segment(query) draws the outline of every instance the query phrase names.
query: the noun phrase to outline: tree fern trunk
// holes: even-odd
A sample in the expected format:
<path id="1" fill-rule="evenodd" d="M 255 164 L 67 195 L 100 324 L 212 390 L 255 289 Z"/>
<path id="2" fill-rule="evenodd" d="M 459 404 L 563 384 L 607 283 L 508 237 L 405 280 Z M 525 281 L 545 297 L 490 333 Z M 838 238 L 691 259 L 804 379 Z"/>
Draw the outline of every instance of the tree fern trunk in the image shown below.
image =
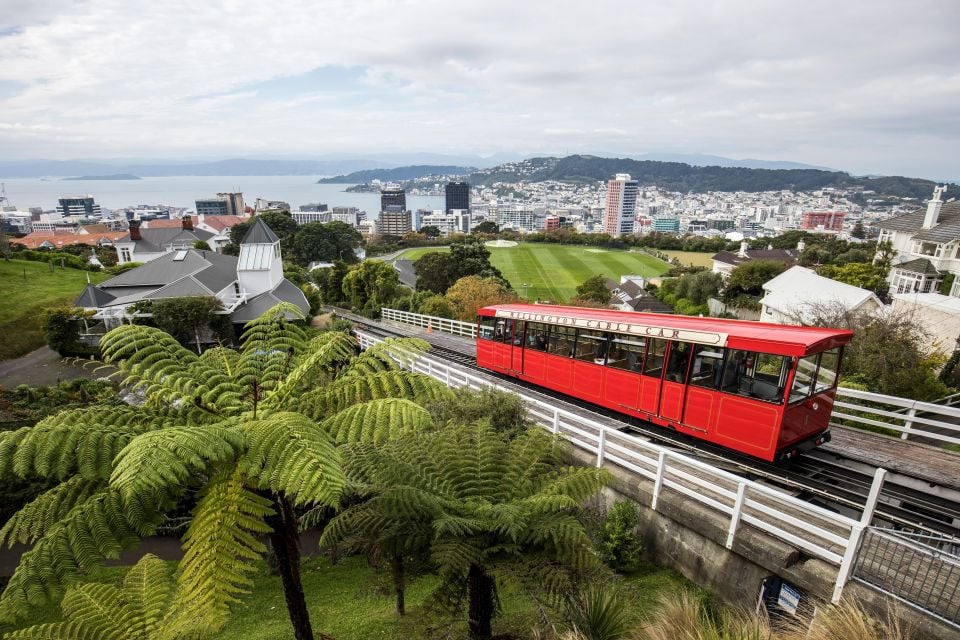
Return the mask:
<path id="1" fill-rule="evenodd" d="M 404 591 L 405 571 L 404 563 L 402 555 L 394 555 L 391 564 L 396 600 L 396 613 L 401 617 L 405 615 L 405 595 Z"/>
<path id="2" fill-rule="evenodd" d="M 273 495 L 275 514 L 266 521 L 274 529 L 270 535 L 271 545 L 278 561 L 289 618 L 293 627 L 296 640 L 314 640 L 300 573 L 300 559 L 299 536 L 296 516 L 290 503 L 285 497 Z"/>
<path id="3" fill-rule="evenodd" d="M 494 610 L 494 579 L 486 573 L 482 567 L 476 564 L 471 564 L 468 574 L 469 617 L 468 624 L 471 640 L 490 640 L 492 633 L 491 621 Z"/>

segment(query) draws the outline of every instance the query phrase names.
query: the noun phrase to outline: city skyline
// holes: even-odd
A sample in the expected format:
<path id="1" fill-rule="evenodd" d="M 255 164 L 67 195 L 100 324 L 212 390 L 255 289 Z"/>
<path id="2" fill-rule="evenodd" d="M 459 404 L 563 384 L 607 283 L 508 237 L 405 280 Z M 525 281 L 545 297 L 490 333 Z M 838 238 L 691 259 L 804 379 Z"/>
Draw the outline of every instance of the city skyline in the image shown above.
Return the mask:
<path id="1" fill-rule="evenodd" d="M 950 1 L 825 3 L 673 3 L 669 6 L 562 2 L 543 5 L 436 3 L 284 3 L 281 7 L 235 1 L 226 5 L 49 0 L 15 3 L 0 18 L 0 144 L 6 158 L 221 157 L 342 153 L 431 152 L 451 155 L 510 153 L 525 155 L 691 153 L 800 162 L 860 173 L 956 180 L 959 171 L 948 150 L 960 141 L 960 45 L 953 33 L 960 6 Z"/>

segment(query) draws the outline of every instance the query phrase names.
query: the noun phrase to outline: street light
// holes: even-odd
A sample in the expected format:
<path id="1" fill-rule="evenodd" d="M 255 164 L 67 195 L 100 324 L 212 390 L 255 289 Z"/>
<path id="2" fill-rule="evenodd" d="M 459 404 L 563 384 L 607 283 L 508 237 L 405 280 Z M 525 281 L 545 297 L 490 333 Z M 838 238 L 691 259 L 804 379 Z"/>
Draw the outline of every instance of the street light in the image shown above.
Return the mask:
<path id="1" fill-rule="evenodd" d="M 523 287 L 524 293 L 523 297 L 525 301 L 526 300 L 528 299 L 527 295 L 527 291 L 530 286 L 533 286 L 529 283 L 522 283 L 521 286 Z"/>

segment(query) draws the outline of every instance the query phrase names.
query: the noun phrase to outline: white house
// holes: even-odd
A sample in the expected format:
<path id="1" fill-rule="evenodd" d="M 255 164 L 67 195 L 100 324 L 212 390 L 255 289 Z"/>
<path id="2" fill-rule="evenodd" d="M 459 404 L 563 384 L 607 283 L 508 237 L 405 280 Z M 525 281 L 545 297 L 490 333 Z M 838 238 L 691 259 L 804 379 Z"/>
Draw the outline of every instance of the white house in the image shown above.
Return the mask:
<path id="1" fill-rule="evenodd" d="M 937 351 L 947 355 L 960 345 L 960 297 L 948 296 L 937 293 L 902 293 L 892 295 L 892 312 L 898 317 L 909 317 L 916 320 L 924 331 L 925 348 L 930 352 Z"/>
<path id="2" fill-rule="evenodd" d="M 194 228 L 192 217 L 184 216 L 178 225 L 173 227 L 165 226 L 158 228 L 141 228 L 141 221 L 131 220 L 129 224 L 129 232 L 114 243 L 118 256 L 118 263 L 122 264 L 130 262 L 149 262 L 171 252 L 190 249 L 199 241 L 208 242 L 215 234 L 205 230 Z"/>
<path id="3" fill-rule="evenodd" d="M 883 308 L 882 301 L 871 291 L 820 276 L 810 269 L 798 266 L 794 266 L 763 285 L 765 295 L 760 301 L 762 307 L 760 317 L 760 321 L 788 324 L 812 323 L 818 311 L 841 308 L 846 312 L 874 313 Z"/>

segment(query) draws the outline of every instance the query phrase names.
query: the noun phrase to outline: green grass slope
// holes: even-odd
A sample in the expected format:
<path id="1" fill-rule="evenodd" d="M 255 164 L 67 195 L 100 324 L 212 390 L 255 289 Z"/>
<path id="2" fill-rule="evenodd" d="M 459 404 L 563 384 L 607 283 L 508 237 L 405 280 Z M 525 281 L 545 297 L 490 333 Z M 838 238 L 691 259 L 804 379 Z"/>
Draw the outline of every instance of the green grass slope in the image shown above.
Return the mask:
<path id="1" fill-rule="evenodd" d="M 550 300 L 556 302 L 565 302 L 575 294 L 576 287 L 586 279 L 598 273 L 618 282 L 621 275 L 634 274 L 650 277 L 660 275 L 670 269 L 668 264 L 646 253 L 607 249 L 586 246 L 530 243 L 521 243 L 518 247 L 490 248 L 492 264 L 498 268 L 510 282 L 519 295 L 529 300 Z M 400 258 L 414 260 L 429 252 L 448 249 L 444 248 L 419 248 L 406 251 Z"/>
<path id="2" fill-rule="evenodd" d="M 40 313 L 47 307 L 72 304 L 85 286 L 88 272 L 92 282 L 97 283 L 106 279 L 108 274 L 57 267 L 52 273 L 47 263 L 14 260 L 6 261 L 0 260 L 0 335 L 4 336 L 0 343 L 0 361 L 19 357 L 43 345 L 44 341 L 40 324 Z"/>

